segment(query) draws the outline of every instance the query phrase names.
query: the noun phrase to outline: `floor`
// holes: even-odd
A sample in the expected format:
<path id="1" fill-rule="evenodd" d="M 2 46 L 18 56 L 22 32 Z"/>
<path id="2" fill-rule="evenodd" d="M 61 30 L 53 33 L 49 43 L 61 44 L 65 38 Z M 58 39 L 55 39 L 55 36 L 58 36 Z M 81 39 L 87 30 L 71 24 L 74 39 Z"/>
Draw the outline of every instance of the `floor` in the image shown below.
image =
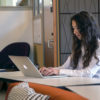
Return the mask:
<path id="1" fill-rule="evenodd" d="M 5 100 L 6 93 L 7 89 L 7 85 L 6 82 L 4 82 L 0 80 L 0 100 Z"/>
<path id="2" fill-rule="evenodd" d="M 2 90 L 1 92 L 0 90 L 0 100 L 5 100 L 5 97 L 6 91 Z"/>

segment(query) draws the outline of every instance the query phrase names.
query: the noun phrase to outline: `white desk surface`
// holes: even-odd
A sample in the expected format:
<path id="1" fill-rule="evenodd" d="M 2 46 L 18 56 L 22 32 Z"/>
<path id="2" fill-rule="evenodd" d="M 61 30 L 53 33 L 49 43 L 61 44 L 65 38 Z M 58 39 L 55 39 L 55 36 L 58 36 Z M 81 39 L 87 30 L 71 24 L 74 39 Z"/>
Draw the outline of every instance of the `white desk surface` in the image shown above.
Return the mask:
<path id="1" fill-rule="evenodd" d="M 100 83 L 100 79 L 91 78 L 81 77 L 70 77 L 56 78 L 39 78 L 27 77 L 22 74 L 22 72 L 18 71 L 14 72 L 0 72 L 0 78 L 2 78 L 14 80 L 21 81 L 31 82 L 43 84 L 53 86 L 67 86 L 71 85 L 86 84 L 91 84 Z"/>
<path id="2" fill-rule="evenodd" d="M 72 85 L 85 84 L 89 84 L 100 83 L 100 79 L 91 78 L 81 77 L 70 77 L 56 78 L 39 78 L 27 77 L 23 75 L 20 71 L 15 71 L 17 72 L 0 72 L 0 78 L 11 79 L 11 80 L 24 81 L 37 83 L 53 86 L 67 86 Z"/>
<path id="3" fill-rule="evenodd" d="M 90 100 L 100 100 L 100 86 L 98 85 L 92 86 L 94 85 L 90 86 L 92 85 L 88 86 L 72 86 L 68 87 L 67 85 L 67 88 L 82 96 L 85 97 Z"/>

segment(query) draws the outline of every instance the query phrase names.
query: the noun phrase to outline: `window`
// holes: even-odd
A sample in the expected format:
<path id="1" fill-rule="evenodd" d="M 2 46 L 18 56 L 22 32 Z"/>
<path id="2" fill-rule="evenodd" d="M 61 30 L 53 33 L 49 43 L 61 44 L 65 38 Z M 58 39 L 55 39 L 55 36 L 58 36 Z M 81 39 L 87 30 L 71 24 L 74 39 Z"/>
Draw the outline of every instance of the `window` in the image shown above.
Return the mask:
<path id="1" fill-rule="evenodd" d="M 31 0 L 0 0 L 0 6 L 26 6 L 30 5 L 29 2 Z"/>

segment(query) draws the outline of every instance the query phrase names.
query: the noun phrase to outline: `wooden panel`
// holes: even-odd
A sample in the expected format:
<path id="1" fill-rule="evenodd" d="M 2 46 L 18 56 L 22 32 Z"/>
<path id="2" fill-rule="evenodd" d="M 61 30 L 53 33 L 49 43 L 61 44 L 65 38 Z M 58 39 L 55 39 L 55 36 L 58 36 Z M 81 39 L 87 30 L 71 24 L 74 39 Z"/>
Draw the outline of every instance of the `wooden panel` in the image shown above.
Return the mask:
<path id="1" fill-rule="evenodd" d="M 83 10 L 91 12 L 98 12 L 98 0 L 59 0 L 60 4 L 59 2 L 60 6 L 60 13 L 67 13 L 78 12 Z"/>
<path id="2" fill-rule="evenodd" d="M 44 66 L 43 61 L 43 45 L 41 44 L 34 44 L 34 60 L 35 64 L 41 66 L 39 67 Z"/>
<path id="3" fill-rule="evenodd" d="M 53 0 L 53 25 L 54 39 L 54 66 L 59 66 L 60 64 L 59 58 L 60 60 L 59 52 L 59 15 L 58 4 L 58 0 Z"/>
<path id="4" fill-rule="evenodd" d="M 59 8 L 60 6 L 59 11 L 59 17 L 60 15 L 59 21 L 60 19 L 59 24 L 60 28 L 59 26 L 59 31 L 60 39 L 59 37 L 60 43 L 60 58 L 61 56 L 60 62 L 61 66 L 66 60 L 66 59 L 71 52 L 72 40 L 71 31 L 71 29 L 70 22 L 71 24 L 70 20 L 71 16 L 72 16 L 76 13 L 83 10 L 87 11 L 91 13 L 93 13 L 94 16 L 98 24 L 98 21 L 100 25 L 99 19 L 100 20 L 98 16 L 99 16 L 99 9 L 98 11 L 99 7 L 99 4 L 98 4 L 100 0 L 58 0 L 59 2 Z"/>

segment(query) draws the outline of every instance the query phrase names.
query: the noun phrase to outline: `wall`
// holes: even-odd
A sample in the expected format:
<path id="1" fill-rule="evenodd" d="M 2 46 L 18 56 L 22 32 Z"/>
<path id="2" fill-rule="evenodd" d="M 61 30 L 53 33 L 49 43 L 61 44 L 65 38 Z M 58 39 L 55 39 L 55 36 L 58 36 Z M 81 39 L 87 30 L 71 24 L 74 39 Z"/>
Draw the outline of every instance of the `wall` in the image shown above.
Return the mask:
<path id="1" fill-rule="evenodd" d="M 13 42 L 27 42 L 29 43 L 31 47 L 31 51 L 30 56 L 31 60 L 33 60 L 33 37 L 32 22 L 32 12 L 31 8 L 25 8 L 19 7 L 21 8 L 14 7 L 16 8 L 12 7 L 12 8 L 10 7 L 8 8 L 0 8 L 0 51 L 7 45 Z"/>

